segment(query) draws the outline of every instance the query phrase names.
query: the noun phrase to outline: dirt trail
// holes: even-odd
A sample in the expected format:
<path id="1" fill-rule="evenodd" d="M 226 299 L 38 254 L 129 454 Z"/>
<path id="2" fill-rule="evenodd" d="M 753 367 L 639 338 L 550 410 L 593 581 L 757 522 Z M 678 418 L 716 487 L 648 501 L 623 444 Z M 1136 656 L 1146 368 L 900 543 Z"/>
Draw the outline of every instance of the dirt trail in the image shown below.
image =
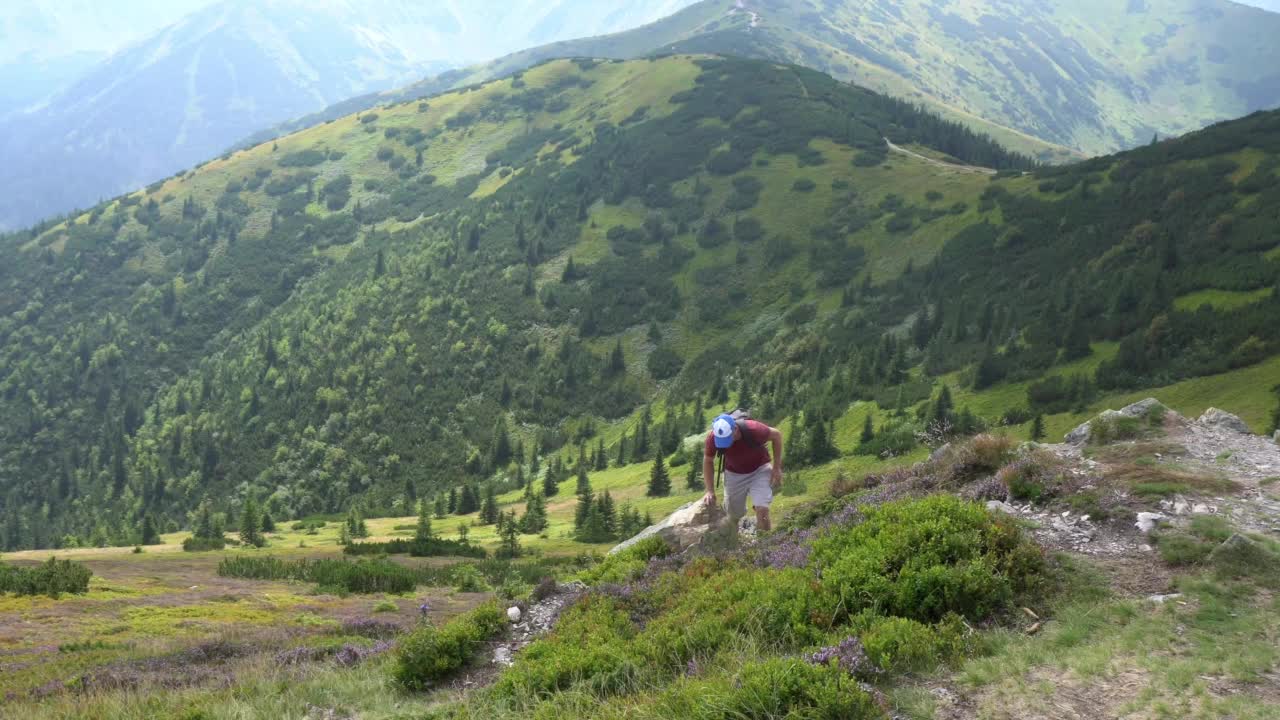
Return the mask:
<path id="1" fill-rule="evenodd" d="M 951 170 L 988 175 L 994 175 L 998 172 L 993 169 L 976 166 L 962 165 L 944 162 L 898 146 L 885 137 L 884 140 L 890 150 L 897 152 L 919 159 L 936 166 Z"/>

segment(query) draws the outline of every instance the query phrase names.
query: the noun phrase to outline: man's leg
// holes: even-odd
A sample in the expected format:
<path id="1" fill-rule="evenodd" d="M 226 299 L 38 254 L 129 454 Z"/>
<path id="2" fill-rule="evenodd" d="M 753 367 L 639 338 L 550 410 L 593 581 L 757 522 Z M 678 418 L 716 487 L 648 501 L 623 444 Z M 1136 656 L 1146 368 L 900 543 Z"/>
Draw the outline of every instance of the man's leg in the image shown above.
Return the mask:
<path id="1" fill-rule="evenodd" d="M 739 521 L 746 514 L 746 502 L 754 475 L 744 475 L 727 471 L 723 472 L 725 509 L 728 516 L 725 529 L 726 539 L 728 547 L 737 547 Z"/>
<path id="2" fill-rule="evenodd" d="M 757 529 L 761 532 L 767 532 L 771 530 L 771 519 L 769 506 L 763 507 L 756 507 L 755 511 L 757 522 Z"/>
<path id="3" fill-rule="evenodd" d="M 749 490 L 756 515 L 758 532 L 766 532 L 772 529 L 771 524 L 770 507 L 773 497 L 772 488 L 770 484 L 772 476 L 772 464 L 765 464 L 750 476 Z"/>

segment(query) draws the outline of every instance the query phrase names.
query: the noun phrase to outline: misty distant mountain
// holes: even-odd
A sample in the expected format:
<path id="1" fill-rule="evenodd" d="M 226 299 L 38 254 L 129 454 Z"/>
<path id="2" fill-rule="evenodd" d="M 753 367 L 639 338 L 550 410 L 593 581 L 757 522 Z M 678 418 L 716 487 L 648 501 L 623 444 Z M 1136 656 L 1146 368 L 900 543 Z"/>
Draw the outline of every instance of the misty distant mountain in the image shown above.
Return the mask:
<path id="1" fill-rule="evenodd" d="M 628 28 L 688 5 L 689 0 L 605 4 L 583 0 L 419 3 L 408 0 L 229 0 L 206 7 L 100 63 L 40 107 L 0 117 L 0 228 L 18 227 L 144 185 L 215 156 L 246 135 L 349 97 L 396 86 L 460 64 L 475 62 L 543 42 Z M 42 32 L 57 32 L 50 19 L 36 15 L 34 27 L 6 21 L 4 34 L 30 39 Z M 70 60 L 66 70 L 47 69 L 50 85 L 83 70 Z M 14 92 L 28 101 L 39 97 L 39 87 Z M 20 57 L 38 57 L 36 42 Z M 21 76 L 41 72 L 33 64 Z"/>

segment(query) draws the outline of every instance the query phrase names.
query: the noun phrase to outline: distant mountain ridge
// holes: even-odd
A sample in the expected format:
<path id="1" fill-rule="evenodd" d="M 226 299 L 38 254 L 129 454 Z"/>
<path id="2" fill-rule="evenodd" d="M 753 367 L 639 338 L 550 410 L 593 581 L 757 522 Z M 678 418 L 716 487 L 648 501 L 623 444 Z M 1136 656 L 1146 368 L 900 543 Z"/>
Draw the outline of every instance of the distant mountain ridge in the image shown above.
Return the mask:
<path id="1" fill-rule="evenodd" d="M 351 0 L 225 0 L 195 12 L 152 37 L 113 56 L 37 110 L 0 119 L 0 153 L 7 160 L 0 169 L 0 228 L 16 228 L 144 185 L 218 155 L 236 141 L 260 129 L 369 91 L 393 87 L 461 63 L 474 62 L 547 40 L 617 30 L 645 22 L 686 5 L 691 0 L 631 1 L 612 6 L 575 0 L 421 4 L 405 0 L 364 3 Z"/>
<path id="2" fill-rule="evenodd" d="M 1280 103 L 1280 15 L 1225 0 L 1036 0 L 956 0 L 941 8 L 922 0 L 705 0 L 660 21 L 615 35 L 562 42 L 522 51 L 490 63 L 445 73 L 389 94 L 356 99 L 331 110 L 278 128 L 277 134 L 383 102 L 426 96 L 502 76 L 553 57 L 580 56 L 625 59 L 669 52 L 705 52 L 772 59 L 807 66 L 865 87 L 913 101 L 988 134 L 1015 150 L 1055 163 L 1132 147 L 1153 138 L 1180 134 Z"/>

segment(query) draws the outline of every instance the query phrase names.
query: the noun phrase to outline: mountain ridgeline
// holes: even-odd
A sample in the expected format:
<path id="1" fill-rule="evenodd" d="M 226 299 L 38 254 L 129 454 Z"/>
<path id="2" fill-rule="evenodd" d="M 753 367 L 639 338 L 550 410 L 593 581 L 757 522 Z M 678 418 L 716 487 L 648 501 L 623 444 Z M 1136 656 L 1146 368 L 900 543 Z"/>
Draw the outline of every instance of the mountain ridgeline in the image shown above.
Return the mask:
<path id="1" fill-rule="evenodd" d="M 958 125 L 807 69 L 756 61 L 682 55 L 627 62 L 557 60 L 469 90 L 372 109 L 232 154 L 71 219 L 4 237 L 0 297 L 0 547 L 133 542 L 144 515 L 176 528 L 206 498 L 230 512 L 255 497 L 277 518 L 346 510 L 410 514 L 413 501 L 462 485 L 512 486 L 541 472 L 560 472 L 583 447 L 601 448 L 612 462 L 634 462 L 672 451 L 732 389 L 769 422 L 790 418 L 797 465 L 821 459 L 826 424 L 857 399 L 901 410 L 883 436 L 913 439 L 941 375 L 979 387 L 1046 377 L 1110 340 L 1120 342 L 1089 377 L 1052 381 L 1010 413 L 1052 412 L 1102 389 L 1149 386 L 1250 365 L 1280 353 L 1280 253 L 1272 229 L 1280 219 L 1280 114 L 1260 114 L 1180 139 L 1066 168 L 1043 169 Z M 608 424 L 660 399 L 674 412 L 628 444 L 604 443 Z M 1210 292 L 1229 301 L 1188 306 L 1187 298 Z M 970 423 L 999 421 L 941 409 L 947 418 Z"/>

